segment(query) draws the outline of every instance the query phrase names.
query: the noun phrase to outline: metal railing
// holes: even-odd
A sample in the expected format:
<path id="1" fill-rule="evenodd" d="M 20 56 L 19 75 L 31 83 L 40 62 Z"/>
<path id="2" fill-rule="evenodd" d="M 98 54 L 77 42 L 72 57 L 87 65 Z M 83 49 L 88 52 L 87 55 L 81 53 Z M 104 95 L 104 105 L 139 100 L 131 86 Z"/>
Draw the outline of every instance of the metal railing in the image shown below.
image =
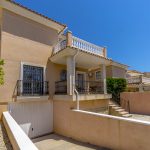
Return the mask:
<path id="1" fill-rule="evenodd" d="M 67 94 L 67 81 L 66 80 L 64 81 L 59 81 L 55 82 L 55 94 Z"/>
<path id="2" fill-rule="evenodd" d="M 71 47 L 77 48 L 83 51 L 87 52 L 101 56 L 104 56 L 105 58 L 104 53 L 104 47 L 98 46 L 96 45 L 81 39 L 74 36 L 72 36 L 72 42 Z M 54 48 L 54 54 L 65 48 L 67 46 L 67 42 L 66 41 L 68 40 L 63 40 L 59 42 L 58 42 L 56 46 Z"/>
<path id="3" fill-rule="evenodd" d="M 82 81 L 76 80 L 75 86 L 76 84 L 76 90 L 81 94 L 100 94 L 104 93 L 103 88 L 103 82 L 99 81 Z M 55 94 L 67 94 L 67 81 L 58 81 L 56 82 L 55 83 Z"/>
<path id="4" fill-rule="evenodd" d="M 84 81 L 76 80 L 76 87 L 77 91 L 81 94 L 103 94 L 104 93 L 103 82 L 101 81 Z"/>
<path id="5" fill-rule="evenodd" d="M 43 95 L 47 95 L 49 94 L 49 90 L 48 81 L 42 81 L 44 82 L 38 81 L 30 81 L 18 80 L 17 83 L 17 96 L 30 96 Z"/>

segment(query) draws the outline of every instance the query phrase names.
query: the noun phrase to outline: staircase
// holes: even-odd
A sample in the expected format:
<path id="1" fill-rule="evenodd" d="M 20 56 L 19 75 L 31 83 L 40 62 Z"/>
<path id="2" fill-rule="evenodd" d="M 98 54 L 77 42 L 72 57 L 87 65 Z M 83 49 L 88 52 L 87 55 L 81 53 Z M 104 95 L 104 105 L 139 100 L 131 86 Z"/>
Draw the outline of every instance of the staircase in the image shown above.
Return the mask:
<path id="1" fill-rule="evenodd" d="M 127 117 L 132 117 L 131 113 L 130 115 L 129 112 L 125 111 L 126 110 L 121 107 L 116 103 L 112 101 L 110 101 L 109 104 L 109 115 L 117 116 L 122 117 L 129 118 Z"/>

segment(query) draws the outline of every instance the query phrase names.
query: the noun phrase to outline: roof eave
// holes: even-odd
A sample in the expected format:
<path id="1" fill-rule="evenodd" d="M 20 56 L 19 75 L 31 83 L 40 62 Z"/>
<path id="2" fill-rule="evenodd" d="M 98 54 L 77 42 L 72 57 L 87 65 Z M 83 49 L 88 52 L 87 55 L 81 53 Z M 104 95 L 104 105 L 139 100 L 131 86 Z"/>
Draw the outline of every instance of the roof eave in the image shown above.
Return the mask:
<path id="1" fill-rule="evenodd" d="M 17 3 L 13 1 L 7 0 L 1 0 L 0 3 L 0 7 L 1 7 L 14 13 L 22 16 L 29 19 L 44 25 L 46 26 L 54 29 L 57 30 L 58 33 L 62 32 L 66 27 L 66 25 L 62 24 L 47 17 L 32 10 L 26 7 L 22 6 L 22 5 Z"/>

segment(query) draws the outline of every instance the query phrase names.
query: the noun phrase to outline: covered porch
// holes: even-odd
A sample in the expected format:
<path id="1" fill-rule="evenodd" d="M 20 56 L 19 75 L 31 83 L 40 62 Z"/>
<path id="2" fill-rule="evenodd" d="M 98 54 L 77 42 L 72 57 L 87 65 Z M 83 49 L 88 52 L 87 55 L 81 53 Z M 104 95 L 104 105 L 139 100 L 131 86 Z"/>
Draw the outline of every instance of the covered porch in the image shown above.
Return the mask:
<path id="1" fill-rule="evenodd" d="M 63 98 L 70 100 L 68 99 L 76 100 L 75 90 L 76 91 L 77 91 L 80 97 L 79 99 L 82 100 L 104 99 L 108 99 L 111 98 L 111 95 L 107 94 L 106 77 L 106 66 L 112 64 L 111 60 L 108 59 L 104 57 L 94 54 L 72 47 L 67 47 L 53 55 L 50 59 L 53 63 L 63 65 L 65 66 L 65 68 L 60 74 L 60 80 L 56 81 L 55 84 L 55 92 L 54 99 L 58 99 L 58 100 Z"/>

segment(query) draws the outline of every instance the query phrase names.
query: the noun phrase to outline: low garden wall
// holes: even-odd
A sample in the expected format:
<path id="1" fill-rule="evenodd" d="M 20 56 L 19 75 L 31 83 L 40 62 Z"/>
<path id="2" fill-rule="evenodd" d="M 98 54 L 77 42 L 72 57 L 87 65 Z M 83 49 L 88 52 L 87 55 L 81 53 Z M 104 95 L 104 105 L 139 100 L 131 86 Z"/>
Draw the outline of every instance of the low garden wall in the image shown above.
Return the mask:
<path id="1" fill-rule="evenodd" d="M 140 114 L 149 115 L 150 115 L 150 92 L 125 92 L 121 93 L 121 106 L 128 111 L 130 111 L 130 113 Z"/>
<path id="2" fill-rule="evenodd" d="M 149 143 L 150 135 L 150 122 L 140 121 L 118 117 L 89 112 L 87 111 L 76 110 L 72 110 L 70 109 L 72 105 L 71 102 L 65 101 L 54 101 L 54 132 L 55 132 L 62 135 L 67 136 L 72 138 L 83 142 L 87 142 L 92 144 L 101 146 L 117 150 L 149 150 L 150 148 L 150 141 Z"/>
<path id="3" fill-rule="evenodd" d="M 37 148 L 32 142 L 29 138 L 24 132 L 21 128 L 12 117 L 9 113 L 10 112 L 3 112 L 3 122 L 7 132 L 9 138 L 11 143 L 14 150 L 38 150 Z"/>

